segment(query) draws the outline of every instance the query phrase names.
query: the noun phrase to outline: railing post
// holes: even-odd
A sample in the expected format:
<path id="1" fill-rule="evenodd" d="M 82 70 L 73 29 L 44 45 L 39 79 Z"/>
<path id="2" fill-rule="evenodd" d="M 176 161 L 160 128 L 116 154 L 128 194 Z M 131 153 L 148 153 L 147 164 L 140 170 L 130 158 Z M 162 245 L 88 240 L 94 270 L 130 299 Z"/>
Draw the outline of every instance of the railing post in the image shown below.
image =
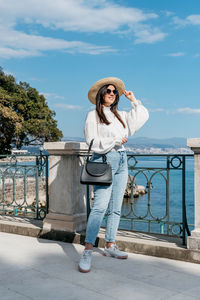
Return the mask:
<path id="1" fill-rule="evenodd" d="M 186 190 L 185 173 L 185 158 L 186 157 L 182 156 L 182 213 L 183 229 L 183 245 L 186 245 L 186 226 L 187 222 L 186 211 Z"/>
<path id="2" fill-rule="evenodd" d="M 187 248 L 191 249 L 192 250 L 199 250 L 200 252 L 200 138 L 192 138 L 187 140 L 187 144 L 191 149 L 194 153 L 194 187 L 195 203 L 194 207 L 195 211 L 195 225 L 194 229 L 191 233 L 191 236 L 188 237 L 187 242 Z"/>
<path id="3" fill-rule="evenodd" d="M 166 197 L 167 213 L 167 234 L 169 235 L 171 229 L 170 228 L 170 158 L 171 157 L 167 156 L 167 180 L 166 193 Z"/>
<path id="4" fill-rule="evenodd" d="M 84 161 L 84 157 L 80 155 L 86 154 L 88 146 L 84 143 L 76 142 L 50 142 L 48 143 L 44 143 L 44 148 L 50 153 L 49 160 L 49 206 L 48 213 L 43 222 L 44 226 L 43 227 L 45 231 L 66 231 L 71 232 L 82 231 L 86 229 L 87 212 L 86 208 L 87 186 L 80 184 L 80 171 Z"/>
<path id="5" fill-rule="evenodd" d="M 49 179 L 49 158 L 46 154 L 45 157 L 45 178 L 46 194 L 46 210 L 47 214 L 49 210 L 49 189 L 48 185 Z"/>

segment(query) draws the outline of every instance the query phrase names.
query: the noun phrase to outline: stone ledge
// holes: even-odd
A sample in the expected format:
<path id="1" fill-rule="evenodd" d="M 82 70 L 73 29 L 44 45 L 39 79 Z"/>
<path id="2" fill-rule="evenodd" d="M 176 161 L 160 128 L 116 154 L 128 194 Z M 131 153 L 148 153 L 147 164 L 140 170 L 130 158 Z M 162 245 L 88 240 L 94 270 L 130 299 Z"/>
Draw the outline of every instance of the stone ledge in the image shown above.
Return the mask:
<path id="1" fill-rule="evenodd" d="M 188 138 L 187 141 L 187 146 L 194 148 L 200 148 L 200 138 Z"/>
<path id="2" fill-rule="evenodd" d="M 36 220 L 32 220 L 27 218 L 11 217 L 2 217 L 1 215 L 0 220 L 0 231 L 3 232 L 17 234 L 34 237 L 40 237 L 40 236 L 42 229 L 42 221 Z"/>
<path id="3" fill-rule="evenodd" d="M 75 142 L 68 141 L 64 142 L 45 142 L 44 145 L 44 149 L 50 153 L 52 155 L 71 155 L 82 154 L 86 154 L 88 150 L 88 147 L 86 143 L 84 142 Z"/>
<path id="4" fill-rule="evenodd" d="M 166 258 L 200 264 L 200 251 L 192 251 L 181 245 L 181 239 L 165 237 L 165 236 L 141 233 L 119 230 L 116 240 L 118 246 L 122 250 L 132 253 L 136 253 L 146 255 Z M 62 231 L 55 230 L 47 231 L 43 229 L 41 221 L 27 219 L 0 217 L 0 231 L 2 232 L 11 233 L 34 237 L 38 238 L 38 237 L 46 239 L 78 244 L 84 244 L 85 237 L 85 233 L 77 233 Z M 95 246 L 104 247 L 104 234 L 105 230 L 102 228 L 98 236 Z"/>

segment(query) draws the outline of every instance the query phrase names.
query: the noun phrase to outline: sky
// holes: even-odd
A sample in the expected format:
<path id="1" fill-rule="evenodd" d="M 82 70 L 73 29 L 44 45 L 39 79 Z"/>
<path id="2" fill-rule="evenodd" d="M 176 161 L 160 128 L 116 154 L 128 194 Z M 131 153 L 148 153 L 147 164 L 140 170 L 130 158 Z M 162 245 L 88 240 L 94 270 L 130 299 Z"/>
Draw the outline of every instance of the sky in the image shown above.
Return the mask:
<path id="1" fill-rule="evenodd" d="M 127 90 L 132 90 L 136 98 L 140 100 L 149 111 L 150 116 L 148 121 L 134 136 L 139 137 L 159 138 L 182 137 L 187 138 L 200 137 L 200 29 L 200 0 L 194 0 L 73 0 L 0 0 L 0 65 L 7 74 L 12 74 L 18 81 L 25 81 L 45 96 L 50 108 L 56 112 L 56 120 L 65 137 L 83 137 L 84 122 L 88 111 L 95 108 L 89 101 L 87 97 L 89 88 L 98 80 L 105 77 L 117 77 L 124 81 Z M 119 109 L 129 111 L 131 107 L 129 100 L 122 96 L 119 105 Z"/>

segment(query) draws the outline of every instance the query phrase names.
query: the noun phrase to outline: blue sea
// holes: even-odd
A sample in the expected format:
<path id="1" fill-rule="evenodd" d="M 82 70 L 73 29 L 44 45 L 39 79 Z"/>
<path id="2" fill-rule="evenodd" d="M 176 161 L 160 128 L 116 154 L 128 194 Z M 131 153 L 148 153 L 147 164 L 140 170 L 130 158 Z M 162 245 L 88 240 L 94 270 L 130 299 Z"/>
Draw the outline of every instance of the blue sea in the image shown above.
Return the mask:
<path id="1" fill-rule="evenodd" d="M 163 224 L 167 219 L 165 217 L 167 208 L 169 210 L 170 222 L 182 222 L 182 172 L 179 168 L 170 170 L 168 175 L 169 183 L 169 208 L 166 207 L 166 197 L 167 185 L 166 181 L 167 175 L 167 171 L 163 170 L 158 171 L 159 168 L 166 168 L 166 157 L 157 156 L 153 157 L 148 157 L 140 156 L 136 157 L 137 161 L 136 167 L 141 168 L 155 168 L 157 169 L 140 172 L 136 177 L 136 184 L 146 186 L 148 180 L 152 178 L 151 182 L 152 184 L 150 189 L 151 193 L 150 201 L 148 202 L 148 193 L 133 199 L 132 207 L 136 215 L 142 218 L 148 213 L 146 219 L 154 219 L 163 217 Z M 191 231 L 193 229 L 194 219 L 194 161 L 193 156 L 187 157 L 186 155 L 186 178 L 186 206 L 187 220 Z M 131 229 L 148 232 L 148 223 L 143 222 L 140 220 L 131 224 L 132 222 L 123 220 L 120 223 L 120 228 Z M 162 233 L 166 233 L 167 227 L 160 222 L 159 224 L 151 224 L 151 232 Z M 130 210 L 131 207 L 130 200 L 125 200 L 122 207 L 122 215 L 134 216 Z M 180 226 L 171 226 L 171 233 L 179 235 Z M 181 163 L 176 157 L 173 161 L 173 165 L 176 167 Z M 134 175 L 136 171 L 129 171 L 129 175 Z M 132 165 L 136 162 L 132 159 L 129 163 Z M 151 216 L 148 212 L 148 203 L 151 211 Z"/>

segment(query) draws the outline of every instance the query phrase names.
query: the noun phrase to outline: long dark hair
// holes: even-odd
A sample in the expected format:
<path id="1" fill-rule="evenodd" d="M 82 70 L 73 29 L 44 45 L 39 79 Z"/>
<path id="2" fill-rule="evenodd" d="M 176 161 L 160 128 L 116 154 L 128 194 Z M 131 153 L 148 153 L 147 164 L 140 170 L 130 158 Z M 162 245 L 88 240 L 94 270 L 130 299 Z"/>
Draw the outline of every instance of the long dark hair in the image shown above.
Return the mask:
<path id="1" fill-rule="evenodd" d="M 107 84 L 100 88 L 96 96 L 96 109 L 100 122 L 100 123 L 104 123 L 107 125 L 111 124 L 110 123 L 107 119 L 104 113 L 103 109 L 104 99 L 104 95 L 106 94 L 107 90 L 107 89 L 110 84 Z M 117 118 L 120 121 L 124 128 L 126 127 L 118 112 L 117 111 L 119 99 L 119 97 L 118 92 L 115 97 L 115 101 L 113 103 L 110 107 L 110 109 Z M 115 88 L 116 90 L 116 87 L 112 84 Z"/>

